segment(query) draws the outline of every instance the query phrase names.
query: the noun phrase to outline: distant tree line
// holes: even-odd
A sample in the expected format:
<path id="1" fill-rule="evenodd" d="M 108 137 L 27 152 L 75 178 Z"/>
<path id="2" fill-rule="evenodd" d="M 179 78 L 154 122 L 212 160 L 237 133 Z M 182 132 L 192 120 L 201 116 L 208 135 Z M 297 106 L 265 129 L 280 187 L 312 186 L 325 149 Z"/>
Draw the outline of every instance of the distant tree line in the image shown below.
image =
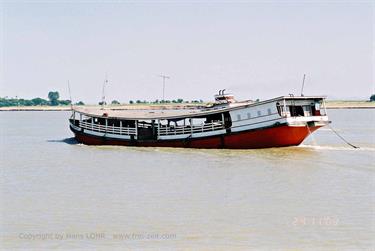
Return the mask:
<path id="1" fill-rule="evenodd" d="M 131 100 L 130 99 L 129 104 L 169 104 L 173 103 L 173 104 L 192 103 L 204 103 L 204 101 L 203 100 L 199 100 L 185 101 L 184 100 L 180 98 L 181 99 L 171 100 L 160 100 L 156 99 L 155 101 L 139 100 Z M 118 105 L 122 104 L 119 102 L 120 101 L 114 100 L 109 104 L 114 105 Z M 97 103 L 100 105 L 107 105 L 107 103 L 108 102 L 102 101 Z"/>
<path id="2" fill-rule="evenodd" d="M 184 101 L 183 99 L 179 98 L 180 99 L 172 100 L 160 100 L 156 99 L 155 101 L 137 100 L 134 101 L 132 100 L 129 101 L 129 104 L 169 104 L 173 103 L 174 104 L 191 103 L 204 103 L 204 101 L 202 100 L 198 100 Z"/>
<path id="3" fill-rule="evenodd" d="M 60 100 L 60 95 L 58 91 L 51 91 L 47 94 L 48 99 L 44 99 L 39 97 L 31 99 L 25 99 L 16 97 L 14 98 L 4 97 L 0 97 L 0 107 L 21 106 L 64 106 L 72 104 L 70 100 Z M 186 101 L 181 98 L 177 99 L 171 100 L 162 100 L 156 99 L 155 101 L 139 100 L 130 100 L 128 104 L 180 104 L 185 103 L 197 104 L 204 103 L 204 101 L 200 99 L 201 100 L 196 100 Z M 113 100 L 110 105 L 119 105 L 121 104 L 118 100 Z M 84 102 L 80 101 L 75 103 L 75 105 L 85 105 Z M 102 101 L 97 104 L 102 105 L 103 103 Z M 105 101 L 103 105 L 108 105 Z"/>
<path id="4" fill-rule="evenodd" d="M 374 94 L 370 96 L 370 100 L 371 102 L 375 102 L 375 94 Z"/>
<path id="5" fill-rule="evenodd" d="M 19 106 L 57 106 L 62 105 L 60 106 L 70 105 L 72 101 L 68 100 L 62 100 L 58 99 L 60 98 L 59 92 L 55 91 L 50 91 L 48 94 L 48 100 L 39 97 L 31 99 L 26 99 L 15 97 L 17 98 L 10 98 L 6 97 L 2 98 L 0 96 L 0 107 Z M 83 105 L 85 104 L 81 101 L 80 101 L 75 104 L 78 105 Z"/>

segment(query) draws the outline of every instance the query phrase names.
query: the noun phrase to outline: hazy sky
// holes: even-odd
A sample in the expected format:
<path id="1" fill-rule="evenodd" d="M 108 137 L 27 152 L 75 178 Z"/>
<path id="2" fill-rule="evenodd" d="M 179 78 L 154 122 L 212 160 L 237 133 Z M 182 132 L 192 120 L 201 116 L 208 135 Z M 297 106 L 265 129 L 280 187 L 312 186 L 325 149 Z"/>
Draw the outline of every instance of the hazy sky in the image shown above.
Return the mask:
<path id="1" fill-rule="evenodd" d="M 116 99 L 122 102 L 138 99 L 154 100 L 162 97 L 162 80 L 156 76 L 161 73 L 172 76 L 167 82 L 166 98 L 171 99 L 177 98 L 210 100 L 219 89 L 225 88 L 239 99 L 265 99 L 290 93 L 300 94 L 303 73 L 307 74 L 305 95 L 323 94 L 333 98 L 367 98 L 374 92 L 374 4 L 370 1 L 337 2 L 322 1 L 318 2 L 286 1 L 281 2 L 243 1 L 234 3 L 219 1 L 110 1 L 45 1 L 28 3 L 24 1 L 0 1 L 1 29 L 1 73 L 0 96 L 46 97 L 49 90 L 58 90 L 62 97 L 68 99 L 67 80 L 71 83 L 73 101 L 81 100 L 92 103 L 100 100 L 103 80 L 107 71 L 110 82 L 106 89 L 108 101 Z"/>

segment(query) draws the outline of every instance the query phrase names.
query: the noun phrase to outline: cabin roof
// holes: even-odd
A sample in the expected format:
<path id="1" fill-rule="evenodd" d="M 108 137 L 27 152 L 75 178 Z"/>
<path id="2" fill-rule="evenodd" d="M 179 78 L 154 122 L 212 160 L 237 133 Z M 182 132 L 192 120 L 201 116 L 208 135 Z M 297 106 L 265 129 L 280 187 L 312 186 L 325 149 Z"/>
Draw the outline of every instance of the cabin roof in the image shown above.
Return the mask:
<path id="1" fill-rule="evenodd" d="M 276 98 L 271 99 L 257 102 L 250 101 L 246 101 L 233 103 L 228 106 L 219 105 L 211 107 L 190 109 L 157 109 L 153 108 L 149 109 L 131 109 L 104 107 L 103 109 L 98 107 L 74 107 L 73 110 L 77 112 L 88 116 L 95 117 L 118 119 L 135 120 L 169 119 L 170 120 L 187 118 L 198 117 L 218 113 L 239 109 L 245 107 L 255 106 L 285 99 L 322 99 L 326 97 L 320 96 L 281 96 Z"/>
<path id="2" fill-rule="evenodd" d="M 103 108 L 105 109 L 97 108 L 90 108 L 80 107 L 78 108 L 74 108 L 75 111 L 81 113 L 85 115 L 94 117 L 113 118 L 117 119 L 138 120 L 164 119 L 175 119 L 182 118 L 197 117 L 209 114 L 218 112 L 226 109 L 218 109 L 214 110 L 212 109 L 208 110 L 200 109 L 165 109 L 159 110 L 151 109 L 145 110 L 147 109 L 119 109 Z"/>

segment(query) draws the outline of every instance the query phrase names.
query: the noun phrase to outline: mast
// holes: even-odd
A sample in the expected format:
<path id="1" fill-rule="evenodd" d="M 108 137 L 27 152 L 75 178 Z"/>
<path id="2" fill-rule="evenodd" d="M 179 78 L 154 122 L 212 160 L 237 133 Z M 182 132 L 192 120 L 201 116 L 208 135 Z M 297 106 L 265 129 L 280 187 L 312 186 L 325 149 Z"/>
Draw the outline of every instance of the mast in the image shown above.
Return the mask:
<path id="1" fill-rule="evenodd" d="M 304 96 L 303 93 L 304 86 L 305 82 L 305 78 L 306 74 L 304 74 L 303 77 L 302 85 L 301 92 L 301 96 Z"/>
<path id="2" fill-rule="evenodd" d="M 102 105 L 102 109 L 104 109 L 105 101 L 105 86 L 108 82 L 108 80 L 107 73 L 105 74 L 105 78 L 102 88 L 102 103 L 101 101 Z"/>
<path id="3" fill-rule="evenodd" d="M 162 74 L 158 76 L 161 77 L 163 80 L 163 91 L 162 102 L 165 102 L 165 81 L 166 79 L 170 79 L 170 76 L 165 75 Z"/>
<path id="4" fill-rule="evenodd" d="M 70 104 L 72 111 L 73 109 L 73 103 L 71 93 L 70 83 L 68 79 L 68 84 L 67 82 L 68 86 L 68 90 L 70 99 Z"/>

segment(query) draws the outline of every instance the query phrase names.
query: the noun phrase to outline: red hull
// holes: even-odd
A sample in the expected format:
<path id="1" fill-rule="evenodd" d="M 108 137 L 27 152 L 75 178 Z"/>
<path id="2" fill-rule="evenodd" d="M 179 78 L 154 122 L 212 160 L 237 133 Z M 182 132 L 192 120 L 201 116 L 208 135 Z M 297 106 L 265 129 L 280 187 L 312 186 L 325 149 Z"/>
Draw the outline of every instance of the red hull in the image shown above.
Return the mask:
<path id="1" fill-rule="evenodd" d="M 81 143 L 89 145 L 116 145 L 133 146 L 156 147 L 171 147 L 194 148 L 217 148 L 240 149 L 253 149 L 258 148 L 281 147 L 299 145 L 310 133 L 316 130 L 321 126 L 305 127 L 293 127 L 284 125 L 282 126 L 253 130 L 241 132 L 231 133 L 223 135 L 214 136 L 203 138 L 197 138 L 181 140 L 145 141 L 135 141 L 98 137 L 79 132 L 74 131 L 76 139 Z"/>

